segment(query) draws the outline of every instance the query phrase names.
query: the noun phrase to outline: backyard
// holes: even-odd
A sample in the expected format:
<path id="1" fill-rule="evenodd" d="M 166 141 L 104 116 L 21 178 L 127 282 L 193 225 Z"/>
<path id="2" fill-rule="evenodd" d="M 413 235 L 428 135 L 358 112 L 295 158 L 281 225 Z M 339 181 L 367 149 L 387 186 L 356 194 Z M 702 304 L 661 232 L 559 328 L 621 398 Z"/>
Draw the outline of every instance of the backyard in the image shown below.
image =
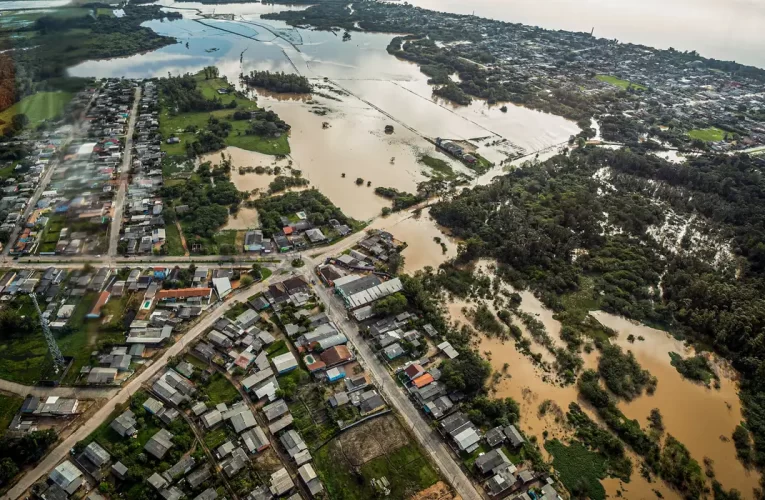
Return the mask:
<path id="1" fill-rule="evenodd" d="M 709 127 L 704 129 L 694 129 L 689 131 L 688 134 L 691 139 L 697 139 L 701 140 L 705 142 L 715 142 L 722 141 L 725 137 L 725 131 L 716 127 Z"/>
<path id="2" fill-rule="evenodd" d="M 633 89 L 642 90 L 646 90 L 645 86 L 625 80 L 609 75 L 604 75 L 596 75 L 596 78 L 601 81 L 615 86 L 625 90 L 631 86 Z"/>

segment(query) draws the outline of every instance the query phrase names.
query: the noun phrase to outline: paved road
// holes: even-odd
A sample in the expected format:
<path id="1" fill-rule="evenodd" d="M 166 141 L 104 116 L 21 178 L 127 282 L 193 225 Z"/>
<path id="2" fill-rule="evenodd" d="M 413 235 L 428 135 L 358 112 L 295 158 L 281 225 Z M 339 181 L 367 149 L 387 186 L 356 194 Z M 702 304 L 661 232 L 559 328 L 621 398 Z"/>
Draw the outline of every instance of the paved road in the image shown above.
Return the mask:
<path id="1" fill-rule="evenodd" d="M 113 215 L 109 237 L 108 255 L 111 257 L 117 255 L 117 251 L 121 224 L 122 223 L 124 203 L 126 195 L 128 178 L 132 167 L 132 159 L 133 137 L 134 129 L 141 97 L 141 88 L 140 86 L 135 89 L 134 101 L 129 120 L 123 153 L 123 159 L 122 166 L 120 170 L 120 178 L 118 191 L 113 204 Z"/>
<path id="2" fill-rule="evenodd" d="M 236 303 L 246 301 L 249 296 L 266 288 L 268 282 L 263 282 L 243 291 L 235 292 L 228 300 L 211 311 L 198 323 L 193 327 L 177 342 L 165 351 L 163 355 L 152 363 L 142 372 L 133 378 L 117 392 L 115 396 L 96 412 L 92 417 L 48 454 L 34 469 L 26 473 L 2 498 L 14 500 L 20 497 L 36 482 L 45 475 L 69 454 L 69 450 L 79 441 L 86 437 L 105 421 L 118 405 L 123 403 L 146 382 L 150 380 L 157 372 L 165 366 L 169 358 L 178 354 L 189 344 L 214 324 L 232 306 Z"/>
<path id="3" fill-rule="evenodd" d="M 394 406 L 425 450 L 427 451 L 446 479 L 464 500 L 478 500 L 484 498 L 453 458 L 451 452 L 440 436 L 430 425 L 402 391 L 388 371 L 378 360 L 366 341 L 359 333 L 357 325 L 346 319 L 346 312 L 341 302 L 327 291 L 322 285 L 313 288 L 328 306 L 328 314 L 354 346 L 360 362 L 371 375 L 374 381 L 389 402 Z"/>

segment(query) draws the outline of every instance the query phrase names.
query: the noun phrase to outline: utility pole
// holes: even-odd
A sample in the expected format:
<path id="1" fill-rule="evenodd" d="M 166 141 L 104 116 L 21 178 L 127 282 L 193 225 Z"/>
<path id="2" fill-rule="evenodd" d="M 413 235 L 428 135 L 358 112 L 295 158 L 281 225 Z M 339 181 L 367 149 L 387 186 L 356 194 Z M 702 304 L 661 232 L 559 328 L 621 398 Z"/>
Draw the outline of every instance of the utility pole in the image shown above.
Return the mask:
<path id="1" fill-rule="evenodd" d="M 65 367 L 65 361 L 61 352 L 51 332 L 47 321 L 43 316 L 38 303 L 35 293 L 33 292 L 29 294 L 29 295 L 34 305 L 40 319 L 40 323 L 51 355 L 53 359 L 55 372 L 57 373 Z"/>

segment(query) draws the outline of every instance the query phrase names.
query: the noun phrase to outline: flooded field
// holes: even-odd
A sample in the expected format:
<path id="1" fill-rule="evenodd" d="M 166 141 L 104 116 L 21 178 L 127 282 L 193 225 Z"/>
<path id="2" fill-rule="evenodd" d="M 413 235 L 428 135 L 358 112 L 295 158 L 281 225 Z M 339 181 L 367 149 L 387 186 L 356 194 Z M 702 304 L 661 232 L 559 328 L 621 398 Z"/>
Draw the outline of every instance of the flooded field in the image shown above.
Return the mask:
<path id="1" fill-rule="evenodd" d="M 424 209 L 419 217 L 410 217 L 393 224 L 386 224 L 384 219 L 374 226 L 392 233 L 395 238 L 407 242 L 407 248 L 401 253 L 404 257 L 404 272 L 413 273 L 428 266 L 437 268 L 440 264 L 457 256 L 457 242 L 442 231 L 430 217 L 428 209 Z M 444 248 L 434 239 L 439 238 Z"/>
<path id="2" fill-rule="evenodd" d="M 231 82 L 238 83 L 239 74 L 256 70 L 282 71 L 304 74 L 316 87 L 313 96 L 287 96 L 264 92 L 256 93 L 261 105 L 276 112 L 290 125 L 291 160 L 310 182 L 350 216 L 363 220 L 375 217 L 389 202 L 373 194 L 374 188 L 380 185 L 414 193 L 418 182 L 425 180 L 423 165 L 418 161 L 422 155 L 436 153 L 428 138 L 478 139 L 479 153 L 497 162 L 520 150 L 528 151 L 564 142 L 579 129 L 572 121 L 511 105 L 506 114 L 477 100 L 467 108 L 435 101 L 425 75 L 413 64 L 388 55 L 386 48 L 393 34 L 354 33 L 346 43 L 333 33 L 292 28 L 280 22 L 260 20 L 260 14 L 287 7 L 258 4 L 208 5 L 162 1 L 167 10 L 177 9 L 185 18 L 177 21 L 149 21 L 145 25 L 164 35 L 175 37 L 179 43 L 130 57 L 103 61 L 88 61 L 69 69 L 72 76 L 121 77 L 154 77 L 200 71 L 204 66 L 216 65 Z M 234 174 L 232 179 L 241 190 L 263 189 L 271 181 L 266 177 Z M 267 161 L 260 154 L 229 148 L 235 166 L 254 166 Z M 206 19 L 198 13 L 234 14 L 234 20 Z M 385 135 L 385 125 L 395 126 L 395 134 Z M 431 249 L 422 253 L 440 252 L 440 246 L 433 244 Z M 356 178 L 364 179 L 363 188 L 355 185 Z"/>
<path id="3" fill-rule="evenodd" d="M 701 463 L 704 457 L 712 458 L 717 479 L 728 488 L 737 487 L 746 498 L 751 495 L 752 489 L 758 486 L 760 475 L 753 471 L 747 471 L 737 459 L 734 444 L 730 438 L 736 426 L 743 420 L 736 382 L 731 377 L 735 373 L 730 369 L 719 369 L 720 389 L 715 389 L 684 379 L 670 363 L 669 352 L 675 352 L 685 357 L 695 353 L 665 332 L 634 323 L 622 318 L 599 311 L 592 313 L 599 322 L 619 332 L 614 342 L 632 351 L 642 367 L 658 378 L 659 382 L 654 395 L 637 398 L 633 401 L 620 403 L 619 407 L 627 417 L 644 422 L 653 408 L 660 409 L 667 432 L 685 444 L 694 458 Z M 646 340 L 630 343 L 625 339 L 631 334 L 637 337 L 642 336 Z"/>
<path id="4" fill-rule="evenodd" d="M 758 486 L 760 474 L 747 470 L 736 458 L 734 445 L 730 439 L 735 426 L 743 420 L 734 371 L 722 363 L 717 363 L 722 386 L 717 390 L 682 378 L 670 363 L 669 351 L 686 356 L 693 355 L 693 351 L 666 333 L 599 311 L 590 313 L 604 325 L 616 330 L 619 334 L 611 341 L 634 353 L 639 363 L 659 380 L 656 391 L 652 396 L 644 395 L 630 402 L 621 401 L 618 405 L 627 417 L 638 420 L 645 429 L 650 411 L 657 407 L 663 416 L 667 434 L 671 434 L 687 446 L 693 457 L 701 464 L 706 456 L 713 460 L 716 477 L 725 487 L 738 489 L 746 499 L 752 497 L 752 490 Z M 566 425 L 565 413 L 570 403 L 577 402 L 595 421 L 600 421 L 589 405 L 581 400 L 575 386 L 562 386 L 551 382 L 553 377 L 545 372 L 528 357 L 516 349 L 514 341 L 504 341 L 479 333 L 476 346 L 481 354 L 489 360 L 494 371 L 505 374 L 493 388 L 496 397 L 511 397 L 521 404 L 521 427 L 527 434 L 536 436 L 539 443 L 543 443 L 545 431 L 548 439 L 571 437 L 573 431 Z M 609 495 L 616 496 L 619 490 L 627 498 L 653 499 L 657 497 L 653 490 L 659 490 L 665 498 L 680 498 L 662 482 L 647 482 L 639 473 L 640 458 L 630 451 L 635 467 L 630 484 L 609 478 L 602 482 Z M 564 345 L 559 336 L 561 325 L 533 294 L 524 290 L 520 309 L 535 316 L 542 323 L 557 345 Z M 471 325 L 462 308 L 473 308 L 478 304 L 455 301 L 448 304 L 448 311 L 451 321 Z M 582 354 L 585 369 L 597 369 L 598 353 L 595 349 L 591 354 Z M 546 400 L 554 401 L 553 410 L 544 415 L 539 415 L 539 405 Z M 545 349 L 532 342 L 532 352 L 541 354 L 546 361 L 552 361 Z M 629 334 L 646 339 L 632 343 L 626 341 Z M 480 272 L 487 272 L 487 263 L 480 263 Z M 517 322 L 525 337 L 530 338 L 525 328 Z"/>

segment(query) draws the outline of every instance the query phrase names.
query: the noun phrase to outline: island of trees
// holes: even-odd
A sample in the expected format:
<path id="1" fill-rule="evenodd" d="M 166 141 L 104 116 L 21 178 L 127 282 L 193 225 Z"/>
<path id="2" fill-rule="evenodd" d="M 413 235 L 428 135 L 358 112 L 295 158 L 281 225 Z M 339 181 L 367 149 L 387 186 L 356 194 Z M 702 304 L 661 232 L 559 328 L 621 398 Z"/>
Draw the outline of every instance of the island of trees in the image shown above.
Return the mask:
<path id="1" fill-rule="evenodd" d="M 267 71 L 252 71 L 246 75 L 241 75 L 241 79 L 247 86 L 252 87 L 262 88 L 270 91 L 284 93 L 311 93 L 312 87 L 308 79 L 304 76 L 293 74 L 288 74 L 283 72 L 275 73 Z"/>

